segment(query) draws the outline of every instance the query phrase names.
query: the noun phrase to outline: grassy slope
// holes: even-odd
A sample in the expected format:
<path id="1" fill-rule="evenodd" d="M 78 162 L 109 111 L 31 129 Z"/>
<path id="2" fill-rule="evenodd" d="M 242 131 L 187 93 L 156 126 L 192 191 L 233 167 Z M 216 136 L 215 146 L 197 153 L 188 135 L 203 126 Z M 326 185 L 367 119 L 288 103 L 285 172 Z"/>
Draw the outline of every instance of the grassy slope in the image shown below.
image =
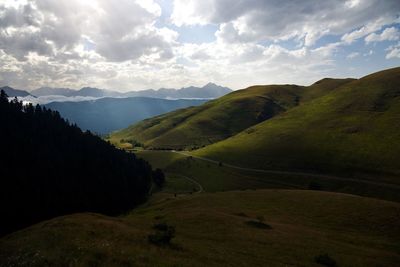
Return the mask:
<path id="1" fill-rule="evenodd" d="M 234 190 L 277 188 L 284 189 L 306 189 L 319 187 L 320 190 L 347 193 L 376 198 L 400 202 L 400 187 L 389 184 L 381 185 L 374 183 L 365 182 L 358 179 L 351 180 L 342 178 L 326 177 L 314 177 L 310 175 L 297 175 L 294 173 L 281 174 L 275 173 L 263 173 L 247 170 L 240 170 L 232 168 L 224 164 L 220 167 L 219 164 L 209 162 L 168 151 L 138 151 L 135 155 L 150 162 L 152 166 L 163 169 L 167 176 L 167 184 L 163 191 L 174 193 L 183 193 L 193 192 L 198 190 L 198 186 L 181 176 L 187 177 L 200 183 L 205 192 L 216 192 Z"/>
<path id="2" fill-rule="evenodd" d="M 325 79 L 309 87 L 302 87 L 294 85 L 284 85 L 254 86 L 247 89 L 237 91 L 229 94 L 216 100 L 211 101 L 201 106 L 176 111 L 150 119 L 145 120 L 126 129 L 115 133 L 111 135 L 111 141 L 117 145 L 121 139 L 129 140 L 133 139 L 142 143 L 149 147 L 172 148 L 177 149 L 199 147 L 213 143 L 227 138 L 249 127 L 274 116 L 298 105 L 300 101 L 306 101 L 326 93 L 342 84 L 349 82 L 351 79 Z"/>
<path id="3" fill-rule="evenodd" d="M 168 192 L 190 192 L 193 188 L 193 183 L 187 184 L 178 177 L 185 176 L 190 178 L 200 183 L 206 192 L 214 192 L 234 190 L 256 189 L 265 188 L 307 188 L 307 181 L 296 179 L 296 183 L 291 183 L 292 181 L 285 183 L 285 179 L 279 175 L 268 175 L 236 170 L 223 166 L 221 166 L 167 151 L 143 151 L 135 154 L 139 157 L 151 163 L 152 166 L 163 169 L 167 176 L 167 186 L 165 190 Z M 185 185 L 187 186 L 184 191 L 180 189 Z"/>
<path id="4" fill-rule="evenodd" d="M 357 171 L 363 174 L 378 172 L 373 175 L 382 181 L 399 183 L 400 166 L 398 162 L 400 154 L 400 68 L 395 68 L 367 76 L 359 80 L 351 82 L 331 92 L 326 95 L 294 108 L 270 120 L 261 123 L 244 131 L 233 137 L 199 150 L 195 154 L 220 160 L 244 166 L 250 166 L 256 168 L 315 171 L 325 173 L 353 174 L 357 176 Z"/>
<path id="5" fill-rule="evenodd" d="M 320 266 L 314 262 L 315 256 L 327 253 L 337 262 L 338 266 L 395 266 L 400 260 L 400 233 L 399 224 L 400 204 L 396 203 L 342 194 L 310 191 L 261 190 L 257 191 L 226 192 L 214 194 L 208 193 L 176 198 L 158 195 L 146 206 L 137 209 L 129 215 L 117 219 L 95 214 L 78 214 L 52 219 L 0 239 L 0 266 L 180 266 Z M 150 227 L 160 220 L 176 227 L 176 236 L 171 247 L 157 247 L 147 242 L 147 235 L 155 232 Z M 251 227 L 244 222 L 254 219 L 258 216 L 263 216 L 272 229 L 268 230 Z"/>

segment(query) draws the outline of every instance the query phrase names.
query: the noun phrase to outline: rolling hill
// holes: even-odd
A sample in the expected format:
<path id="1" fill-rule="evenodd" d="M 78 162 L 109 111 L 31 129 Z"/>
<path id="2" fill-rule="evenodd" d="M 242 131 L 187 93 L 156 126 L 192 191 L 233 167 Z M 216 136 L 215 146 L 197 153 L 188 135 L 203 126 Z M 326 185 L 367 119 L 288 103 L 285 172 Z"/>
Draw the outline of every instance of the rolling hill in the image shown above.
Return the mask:
<path id="1" fill-rule="evenodd" d="M 353 79 L 324 79 L 310 86 L 306 87 L 294 85 L 282 85 L 254 86 L 246 89 L 233 92 L 220 98 L 206 103 L 198 107 L 184 109 L 173 112 L 149 119 L 143 121 L 111 135 L 111 139 L 115 143 L 122 139 L 139 141 L 149 148 L 191 149 L 200 147 L 214 143 L 232 136 L 244 130 L 249 127 L 269 119 L 294 107 L 302 104 L 328 93 L 341 85 L 351 82 Z"/>
<path id="2" fill-rule="evenodd" d="M 374 179 L 399 184 L 400 168 L 399 162 L 400 150 L 400 68 L 394 68 L 369 75 L 360 79 L 344 84 L 327 94 L 285 112 L 280 115 L 249 128 L 233 137 L 196 151 L 195 155 L 211 158 L 247 167 L 266 169 L 291 170 L 348 175 L 366 178 L 370 176 Z"/>
<path id="3" fill-rule="evenodd" d="M 0 266 L 7 266 L 316 266 L 350 266 L 354 267 L 377 266 L 396 266 L 400 260 L 400 230 L 398 226 L 400 210 L 399 203 L 335 193 L 298 190 L 251 190 L 219 193 L 206 193 L 175 197 L 170 194 L 157 194 L 147 204 L 126 215 L 115 218 L 92 213 L 76 214 L 55 218 L 14 233 L 0 239 Z M 154 225 L 160 227 L 165 224 L 175 228 L 175 236 L 170 244 L 158 246 L 149 242 L 149 236 L 155 233 Z"/>
<path id="4" fill-rule="evenodd" d="M 77 124 L 80 128 L 100 134 L 107 134 L 113 131 L 127 127 L 131 124 L 144 119 L 174 110 L 191 106 L 196 106 L 205 102 L 205 100 L 171 100 L 150 98 L 138 97 L 133 97 L 129 98 L 103 98 L 90 101 L 68 102 L 54 102 L 44 105 L 47 107 L 59 111 L 62 116 L 70 121 Z"/>

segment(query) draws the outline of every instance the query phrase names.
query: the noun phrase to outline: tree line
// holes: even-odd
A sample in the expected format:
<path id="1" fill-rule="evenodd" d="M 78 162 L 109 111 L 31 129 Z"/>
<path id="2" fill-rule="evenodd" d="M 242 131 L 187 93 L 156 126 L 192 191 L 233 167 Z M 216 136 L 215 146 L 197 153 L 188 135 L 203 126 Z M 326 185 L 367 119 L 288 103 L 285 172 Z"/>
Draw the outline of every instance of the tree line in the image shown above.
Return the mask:
<path id="1" fill-rule="evenodd" d="M 2 221 L 0 231 L 2 235 L 40 221 L 57 216 L 78 212 L 97 212 L 109 215 L 114 215 L 122 213 L 145 201 L 151 187 L 153 171 L 148 163 L 132 154 L 118 149 L 88 131 L 83 132 L 75 125 L 70 123 L 62 118 L 59 113 L 38 105 L 24 105 L 16 99 L 9 101 L 7 95 L 1 90 L 0 101 L 0 204 Z"/>

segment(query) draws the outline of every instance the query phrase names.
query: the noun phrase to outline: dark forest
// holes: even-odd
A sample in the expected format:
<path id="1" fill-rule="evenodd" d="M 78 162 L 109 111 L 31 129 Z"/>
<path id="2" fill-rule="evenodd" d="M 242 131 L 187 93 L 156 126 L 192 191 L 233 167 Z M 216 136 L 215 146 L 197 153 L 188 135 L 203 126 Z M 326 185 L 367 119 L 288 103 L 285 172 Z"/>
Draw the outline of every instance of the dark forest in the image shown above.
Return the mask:
<path id="1" fill-rule="evenodd" d="M 2 217 L 0 236 L 40 221 L 61 215 L 79 212 L 97 212 L 109 215 L 114 215 L 122 213 L 145 201 L 151 186 L 152 168 L 146 161 L 136 158 L 134 154 L 128 153 L 118 149 L 89 132 L 82 132 L 76 125 L 72 125 L 61 117 L 58 112 L 40 106 L 24 105 L 16 99 L 9 101 L 6 94 L 1 90 L 0 103 L 0 121 L 1 125 L 0 138 L 0 198 Z"/>

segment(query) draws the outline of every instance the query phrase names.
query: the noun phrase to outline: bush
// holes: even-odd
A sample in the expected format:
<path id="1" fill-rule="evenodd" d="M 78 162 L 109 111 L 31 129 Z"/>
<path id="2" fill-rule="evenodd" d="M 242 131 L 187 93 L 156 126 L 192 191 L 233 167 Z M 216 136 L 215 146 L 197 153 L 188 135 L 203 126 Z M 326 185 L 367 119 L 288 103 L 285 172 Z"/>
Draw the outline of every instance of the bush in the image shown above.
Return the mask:
<path id="1" fill-rule="evenodd" d="M 322 190 L 322 186 L 318 183 L 314 181 L 311 181 L 308 186 L 308 189 L 311 190 Z"/>
<path id="2" fill-rule="evenodd" d="M 264 222 L 265 220 L 264 216 L 260 215 L 258 217 L 257 215 L 257 220 L 260 222 Z"/>
<path id="3" fill-rule="evenodd" d="M 165 182 L 166 181 L 165 176 L 162 170 L 158 168 L 153 171 L 152 172 L 152 177 L 155 184 L 160 188 L 162 188 L 164 186 Z"/>
<path id="4" fill-rule="evenodd" d="M 337 266 L 336 261 L 327 254 L 322 254 L 315 257 L 315 262 L 319 264 L 324 266 L 333 267 Z"/>
<path id="5" fill-rule="evenodd" d="M 152 227 L 157 231 L 153 234 L 148 235 L 148 241 L 153 244 L 159 246 L 166 246 L 171 244 L 171 240 L 175 237 L 175 227 L 173 226 L 169 226 L 168 224 L 164 223 L 158 223 L 160 224 L 156 224 Z"/>
<path id="6" fill-rule="evenodd" d="M 269 225 L 263 222 L 259 221 L 249 220 L 251 221 L 246 221 L 245 223 L 250 226 L 255 228 L 264 229 L 271 229 L 273 228 Z"/>

